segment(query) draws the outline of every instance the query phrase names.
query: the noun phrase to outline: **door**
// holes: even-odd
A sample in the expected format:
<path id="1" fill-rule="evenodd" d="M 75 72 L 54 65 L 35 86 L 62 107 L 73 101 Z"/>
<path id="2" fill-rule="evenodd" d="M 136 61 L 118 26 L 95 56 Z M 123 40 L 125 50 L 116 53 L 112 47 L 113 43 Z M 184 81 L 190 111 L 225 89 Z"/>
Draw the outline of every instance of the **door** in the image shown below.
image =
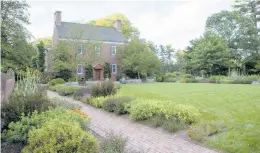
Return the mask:
<path id="1" fill-rule="evenodd" d="M 95 70 L 96 74 L 95 73 L 96 79 L 96 80 L 100 80 L 100 76 L 101 70 Z"/>

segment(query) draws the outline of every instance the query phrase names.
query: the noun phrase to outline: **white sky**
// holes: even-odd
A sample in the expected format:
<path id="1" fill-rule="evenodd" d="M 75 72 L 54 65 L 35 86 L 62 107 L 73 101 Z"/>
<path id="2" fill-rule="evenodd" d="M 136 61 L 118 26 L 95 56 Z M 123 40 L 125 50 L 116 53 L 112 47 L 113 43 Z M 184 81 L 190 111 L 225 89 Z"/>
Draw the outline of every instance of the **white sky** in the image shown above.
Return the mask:
<path id="1" fill-rule="evenodd" d="M 150 40 L 157 44 L 171 44 L 176 49 L 182 49 L 189 45 L 190 40 L 200 36 L 203 33 L 207 17 L 214 13 L 224 10 L 231 10 L 232 0 L 208 0 L 166 1 L 78 1 L 60 1 L 47 1 L 28 1 L 31 25 L 26 26 L 35 38 L 51 37 L 53 32 L 54 18 L 54 12 L 58 10 L 62 11 L 62 21 L 73 22 L 79 22 L 84 23 L 90 20 L 96 19 L 110 15 L 114 13 L 123 13 L 132 23 L 135 26 L 139 29 L 141 37 L 147 40 Z"/>

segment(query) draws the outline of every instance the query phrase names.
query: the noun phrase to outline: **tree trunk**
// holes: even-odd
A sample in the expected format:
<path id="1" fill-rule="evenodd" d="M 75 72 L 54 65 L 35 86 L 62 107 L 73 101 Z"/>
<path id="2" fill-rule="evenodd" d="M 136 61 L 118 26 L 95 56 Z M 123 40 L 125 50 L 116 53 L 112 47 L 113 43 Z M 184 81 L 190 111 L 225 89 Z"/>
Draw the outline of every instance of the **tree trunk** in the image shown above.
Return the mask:
<path id="1" fill-rule="evenodd" d="M 229 66 L 228 71 L 228 75 L 230 78 L 230 74 L 231 72 L 230 73 L 231 70 Z"/>
<path id="2" fill-rule="evenodd" d="M 140 79 L 140 75 L 138 70 L 138 79 Z"/>

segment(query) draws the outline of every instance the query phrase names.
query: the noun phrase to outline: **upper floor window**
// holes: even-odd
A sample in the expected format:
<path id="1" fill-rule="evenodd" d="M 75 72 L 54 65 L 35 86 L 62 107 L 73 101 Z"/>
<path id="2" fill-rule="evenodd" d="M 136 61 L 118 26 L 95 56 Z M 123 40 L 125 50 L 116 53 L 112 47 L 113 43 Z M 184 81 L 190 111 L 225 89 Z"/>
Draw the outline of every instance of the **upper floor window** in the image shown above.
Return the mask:
<path id="1" fill-rule="evenodd" d="M 95 45 L 94 47 L 94 51 L 96 51 L 98 55 L 100 55 L 101 49 L 102 48 L 98 45 Z"/>
<path id="2" fill-rule="evenodd" d="M 82 54 L 83 52 L 83 45 L 81 43 L 78 47 L 78 54 Z"/>
<path id="3" fill-rule="evenodd" d="M 115 64 L 111 64 L 111 73 L 113 74 L 117 74 L 117 65 Z"/>
<path id="4" fill-rule="evenodd" d="M 111 46 L 110 49 L 111 55 L 116 55 L 116 46 Z"/>
<path id="5" fill-rule="evenodd" d="M 79 74 L 83 74 L 83 68 L 82 64 L 78 64 L 77 67 L 77 73 Z"/>

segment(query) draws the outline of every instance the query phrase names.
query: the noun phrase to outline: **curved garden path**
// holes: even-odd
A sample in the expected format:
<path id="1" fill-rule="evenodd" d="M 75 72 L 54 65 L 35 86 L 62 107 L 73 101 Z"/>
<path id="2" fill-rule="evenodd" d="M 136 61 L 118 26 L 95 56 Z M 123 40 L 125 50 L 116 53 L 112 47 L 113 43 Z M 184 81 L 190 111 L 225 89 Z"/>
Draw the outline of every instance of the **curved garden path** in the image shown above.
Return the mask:
<path id="1" fill-rule="evenodd" d="M 104 137 L 110 132 L 118 133 L 127 138 L 127 148 L 131 150 L 139 151 L 147 153 L 217 153 L 218 151 L 213 150 L 200 145 L 193 142 L 189 140 L 184 138 L 180 133 L 175 134 L 173 133 L 169 133 L 159 128 L 155 128 L 144 125 L 134 121 L 129 120 L 126 116 L 118 116 L 112 113 L 107 112 L 100 109 L 98 109 L 86 104 L 68 97 L 62 97 L 66 99 L 83 107 L 81 109 L 91 117 L 91 121 L 89 127 L 94 132 L 102 137 Z M 48 96 L 54 96 L 61 97 L 55 92 L 48 91 Z"/>

